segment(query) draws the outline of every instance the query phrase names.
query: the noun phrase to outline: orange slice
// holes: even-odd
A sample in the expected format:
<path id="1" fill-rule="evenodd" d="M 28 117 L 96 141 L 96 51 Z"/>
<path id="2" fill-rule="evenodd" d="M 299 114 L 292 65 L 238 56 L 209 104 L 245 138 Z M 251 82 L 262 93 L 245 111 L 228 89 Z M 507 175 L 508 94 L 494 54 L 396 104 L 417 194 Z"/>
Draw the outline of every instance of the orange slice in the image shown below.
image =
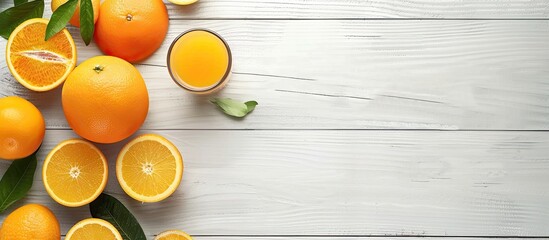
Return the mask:
<path id="1" fill-rule="evenodd" d="M 116 164 L 116 174 L 119 182 L 124 191 L 130 196 L 135 199 L 142 202 L 158 202 L 170 196 L 178 187 L 182 178 L 183 168 L 183 160 L 180 153 L 175 145 L 165 138 L 159 135 L 153 134 L 145 134 L 134 139 L 125 145 L 118 156 Z"/>
<path id="2" fill-rule="evenodd" d="M 97 198 L 106 186 L 108 174 L 108 167 L 106 159 L 99 149 L 92 144 L 86 141 L 78 139 L 70 139 L 62 142 L 55 147 L 47 156 L 44 162 L 42 175 L 45 188 L 49 195 L 57 202 L 65 206 L 72 207 L 82 206 L 91 202 Z"/>
<path id="3" fill-rule="evenodd" d="M 64 240 L 88 240 L 92 239 L 111 240 L 121 240 L 123 239 L 121 235 L 117 229 L 110 223 L 104 220 L 96 218 L 89 218 L 81 221 L 74 225 L 68 232 Z"/>
<path id="4" fill-rule="evenodd" d="M 178 5 L 189 5 L 198 1 L 199 0 L 169 0 L 170 2 L 175 4 Z"/>
<path id="5" fill-rule="evenodd" d="M 48 91 L 58 86 L 65 81 L 69 74 L 75 67 L 77 61 L 76 46 L 69 32 L 65 29 L 55 35 L 47 41 L 45 41 L 45 33 L 48 20 L 40 18 L 34 18 L 21 23 L 11 34 L 8 40 L 6 48 L 6 62 L 10 71 L 17 81 L 30 90 L 39 91 Z"/>
<path id="6" fill-rule="evenodd" d="M 154 239 L 155 240 L 193 240 L 191 236 L 184 232 L 179 230 L 167 230 L 169 231 L 165 231 L 157 235 Z"/>

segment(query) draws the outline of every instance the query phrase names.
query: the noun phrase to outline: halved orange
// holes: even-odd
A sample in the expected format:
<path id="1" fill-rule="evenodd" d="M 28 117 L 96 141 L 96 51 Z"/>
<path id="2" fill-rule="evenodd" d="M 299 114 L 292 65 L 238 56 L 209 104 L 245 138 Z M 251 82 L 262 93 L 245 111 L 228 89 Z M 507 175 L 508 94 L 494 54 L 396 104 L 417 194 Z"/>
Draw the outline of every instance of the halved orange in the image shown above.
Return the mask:
<path id="1" fill-rule="evenodd" d="M 76 47 L 72 37 L 68 31 L 64 29 L 45 42 L 45 37 L 46 27 L 48 23 L 48 19 L 34 18 L 21 23 L 11 34 L 8 40 L 6 48 L 6 62 L 10 71 L 17 81 L 30 90 L 39 91 L 48 91 L 58 86 L 65 81 L 71 71 L 75 68 L 77 60 Z"/>
<path id="2" fill-rule="evenodd" d="M 143 202 L 158 202 L 170 196 L 177 188 L 181 182 L 183 170 L 183 160 L 179 151 L 175 145 L 165 138 L 156 134 L 146 134 L 137 137 L 125 145 L 118 156 L 116 164 L 116 174 L 119 182 L 122 188 L 128 195 L 137 200 Z"/>
<path id="3" fill-rule="evenodd" d="M 81 221 L 75 224 L 68 232 L 64 240 L 88 240 L 92 239 L 111 240 L 121 240 L 123 239 L 121 235 L 117 229 L 110 223 L 104 220 L 96 218 L 89 218 Z"/>
<path id="4" fill-rule="evenodd" d="M 191 236 L 184 232 L 179 230 L 167 230 L 169 231 L 165 231 L 157 235 L 154 239 L 155 240 L 193 240 Z"/>
<path id="5" fill-rule="evenodd" d="M 62 142 L 55 147 L 47 156 L 44 162 L 42 174 L 43 182 L 46 190 L 53 199 L 60 204 L 70 207 L 78 207 L 89 203 L 96 199 L 104 189 L 107 183 L 108 173 L 108 165 L 105 157 L 99 149 L 89 142 L 79 139 L 71 139 Z"/>

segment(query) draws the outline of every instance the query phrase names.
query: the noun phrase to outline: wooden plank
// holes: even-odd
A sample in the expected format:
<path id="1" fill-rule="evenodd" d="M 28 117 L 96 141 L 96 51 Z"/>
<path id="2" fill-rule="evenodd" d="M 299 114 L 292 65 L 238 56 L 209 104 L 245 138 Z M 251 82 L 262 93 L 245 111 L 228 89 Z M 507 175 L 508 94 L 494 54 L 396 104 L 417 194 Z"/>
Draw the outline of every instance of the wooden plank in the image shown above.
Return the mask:
<path id="1" fill-rule="evenodd" d="M 129 198 L 121 191 L 114 174 L 114 159 L 123 143 L 111 145 L 100 145 L 110 162 L 110 176 L 107 191 L 123 201 L 142 223 L 147 234 L 152 235 L 167 229 L 182 229 L 194 235 L 222 236 L 227 235 L 288 235 L 391 235 L 474 236 L 548 236 L 549 203 L 549 135 L 545 132 L 523 132 L 401 131 L 195 131 L 170 130 L 156 132 L 165 136 L 178 146 L 185 160 L 185 171 L 182 184 L 173 196 L 160 203 L 143 204 Z M 61 207 L 48 197 L 37 172 L 31 194 L 20 204 L 33 202 L 47 205 L 58 215 L 64 233 L 76 221 L 90 216 L 87 207 L 69 208 Z M 59 142 L 75 135 L 69 130 L 49 130 L 39 156 L 40 160 Z M 10 162 L 1 161 L 0 168 L 4 172 Z"/>
<path id="2" fill-rule="evenodd" d="M 197 3 L 189 6 L 177 6 L 165 1 L 172 19 L 226 18 L 241 19 L 266 18 L 281 19 L 303 19 L 320 18 L 324 19 L 351 18 L 419 18 L 430 19 L 453 18 L 519 19 L 530 18 L 549 18 L 549 3 L 544 0 L 444 0 L 433 1 L 425 0 L 409 0 L 405 1 L 397 0 L 373 1 L 362 0 L 356 1 L 341 1 L 319 0 L 312 1 L 304 0 L 287 0 L 267 1 L 245 0 L 201 0 Z M 46 16 L 51 15 L 50 0 L 46 0 Z M 1 3 L 0 10 L 13 5 Z"/>
<path id="3" fill-rule="evenodd" d="M 549 130 L 549 67 L 549 34 L 548 21 L 348 21 L 344 20 L 322 21 L 226 21 L 219 20 L 198 21 L 172 21 L 167 39 L 161 49 L 138 67 L 147 82 L 151 98 L 150 111 L 144 129 L 302 129 L 492 129 Z M 254 113 L 243 121 L 228 119 L 209 104 L 206 97 L 197 97 L 183 91 L 173 83 L 165 67 L 165 61 L 168 45 L 180 33 L 192 27 L 203 27 L 213 29 L 223 35 L 232 46 L 234 57 L 234 73 L 230 83 L 220 95 L 243 100 L 255 99 L 260 103 Z M 0 96 L 20 94 L 38 105 L 46 117 L 48 128 L 68 128 L 61 109 L 59 89 L 46 93 L 31 93 L 15 81 L 7 69 L 4 58 L 0 58 Z M 77 36 L 79 61 L 101 54 L 93 44 L 86 48 Z M 5 40 L 0 40 L 0 49 L 6 45 Z M 72 28 L 73 37 L 79 34 Z"/>
<path id="4" fill-rule="evenodd" d="M 362 236 L 364 237 L 354 236 L 337 237 L 327 235 L 327 236 L 302 237 L 294 236 L 213 236 L 192 236 L 194 240 L 328 240 L 326 239 L 333 240 L 392 240 L 390 239 L 399 240 L 508 240 L 531 239 L 549 239 L 549 238 L 514 238 L 506 237 L 502 238 L 494 237 L 487 238 L 475 237 L 406 237 L 402 236 L 394 237 L 388 236 L 384 237 L 380 237 Z M 150 236 L 151 240 L 154 236 Z"/>
<path id="5" fill-rule="evenodd" d="M 242 240 L 240 239 L 249 240 L 313 240 L 376 240 L 399 240 L 397 239 L 404 240 L 490 240 L 486 238 L 474 237 L 406 237 L 402 236 L 394 237 L 389 236 L 385 237 L 377 237 L 363 236 L 361 237 L 357 236 L 345 237 L 323 236 L 306 237 L 286 236 L 270 236 L 266 237 L 260 236 L 224 236 L 218 237 L 204 236 L 193 236 L 193 240 Z M 530 239 L 528 238 L 501 238 L 495 237 L 489 239 L 496 240 L 507 240 Z M 549 239 L 549 238 L 535 238 L 538 239 Z"/>
<path id="6" fill-rule="evenodd" d="M 307 237 L 285 236 L 268 237 L 256 236 L 250 237 L 244 236 L 240 236 L 236 237 L 232 236 L 212 237 L 208 236 L 207 237 L 197 236 L 198 237 L 193 236 L 193 240 L 238 240 L 242 239 L 265 240 L 328 240 L 326 239 L 333 240 L 387 240 L 391 239 L 412 240 L 486 240 L 486 238 L 472 237 L 401 237 L 403 236 L 395 237 L 371 237 L 367 236 L 361 237 L 345 237 L 323 236 Z M 523 238 L 499 238 L 495 237 L 489 239 L 498 240 L 512 240 L 525 239 Z M 549 239 L 549 238 L 535 238 L 538 239 Z"/>
<path id="7" fill-rule="evenodd" d="M 217 18 L 237 18 L 241 19 L 258 18 L 270 18 L 279 19 L 292 18 L 296 19 L 309 18 L 393 18 L 416 18 L 433 19 L 456 18 L 484 18 L 488 19 L 541 18 L 545 19 L 549 17 L 549 2 L 541 0 L 515 0 L 511 1 L 499 0 L 494 1 L 486 0 L 479 1 L 471 0 L 448 0 L 438 1 L 420 0 L 402 1 L 398 0 L 372 1 L 363 0 L 355 1 L 340 1 L 318 0 L 313 1 L 301 0 L 264 1 L 246 0 L 219 0 L 215 1 L 201 1 L 195 5 L 184 7 L 167 4 L 171 18 L 176 19 Z"/>
<path id="8" fill-rule="evenodd" d="M 549 238 L 533 237 L 532 238 L 526 237 L 519 237 L 515 238 L 511 237 L 446 237 L 421 237 L 399 236 L 385 236 L 381 237 L 375 236 L 346 236 L 342 237 L 336 236 L 327 235 L 323 236 L 253 236 L 192 236 L 193 240 L 328 240 L 326 239 L 333 240 L 519 240 L 530 239 L 545 240 Z M 148 238 L 152 239 L 157 235 L 152 235 Z M 60 239 L 66 239 L 63 235 Z"/>
<path id="9" fill-rule="evenodd" d="M 314 236 L 312 237 L 308 236 L 304 237 L 300 236 L 192 236 L 193 240 L 328 240 L 326 239 L 333 240 L 392 240 L 390 239 L 397 240 L 504 240 L 535 239 L 540 240 L 549 239 L 549 238 L 531 238 L 523 237 L 519 238 L 505 237 L 491 237 L 487 238 L 477 237 L 418 237 L 398 236 L 394 237 L 390 236 L 377 237 L 367 236 L 344 236 L 344 237 L 325 235 L 327 236 Z M 150 239 L 154 238 L 157 235 L 151 235 Z M 61 237 L 64 239 L 64 236 Z"/>

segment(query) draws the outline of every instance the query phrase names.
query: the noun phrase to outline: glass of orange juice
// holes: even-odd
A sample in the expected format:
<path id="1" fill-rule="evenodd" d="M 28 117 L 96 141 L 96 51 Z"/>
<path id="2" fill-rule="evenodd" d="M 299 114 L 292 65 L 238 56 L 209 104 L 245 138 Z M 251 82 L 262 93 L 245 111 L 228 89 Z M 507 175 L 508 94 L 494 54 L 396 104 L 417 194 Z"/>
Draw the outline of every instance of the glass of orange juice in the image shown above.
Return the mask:
<path id="1" fill-rule="evenodd" d="M 168 51 L 167 62 L 168 69 L 173 80 L 181 87 L 193 93 L 202 94 L 206 94 L 214 92 L 222 88 L 228 81 L 232 66 L 232 57 L 230 49 L 228 45 L 221 36 L 212 31 L 204 29 L 191 29 L 179 35 L 172 43 Z"/>

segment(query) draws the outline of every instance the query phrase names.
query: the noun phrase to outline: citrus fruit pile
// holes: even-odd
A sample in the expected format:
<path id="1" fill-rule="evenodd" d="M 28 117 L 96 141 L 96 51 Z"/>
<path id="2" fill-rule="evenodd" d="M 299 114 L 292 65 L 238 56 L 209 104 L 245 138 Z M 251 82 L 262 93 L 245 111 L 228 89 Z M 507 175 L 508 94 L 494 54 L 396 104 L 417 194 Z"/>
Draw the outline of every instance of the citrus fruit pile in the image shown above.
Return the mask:
<path id="1" fill-rule="evenodd" d="M 149 96 L 145 81 L 140 72 L 131 64 L 148 58 L 161 46 L 168 31 L 168 13 L 162 0 L 135 1 L 129 0 L 92 0 L 95 26 L 94 42 L 105 55 L 93 57 L 83 61 L 77 66 L 77 47 L 69 31 L 64 29 L 46 41 L 45 34 L 49 20 L 40 18 L 30 19 L 22 23 L 11 33 L 6 46 L 6 63 L 15 80 L 32 91 L 44 92 L 62 86 L 61 97 L 63 112 L 69 126 L 83 139 L 69 139 L 62 141 L 47 154 L 42 166 L 42 179 L 45 190 L 54 201 L 66 207 L 79 207 L 91 203 L 104 191 L 109 175 L 109 160 L 94 143 L 108 144 L 123 141 L 136 133 L 145 121 L 149 110 Z M 183 159 L 177 147 L 165 137 L 151 133 L 138 136 L 129 141 L 121 148 L 117 158 L 114 170 L 119 183 L 125 193 L 139 202 L 158 202 L 167 198 L 176 191 L 182 179 L 183 169 Z M 45 136 L 45 121 L 39 109 L 30 102 L 20 97 L 12 96 L 0 98 L 0 159 L 15 160 L 27 157 L 37 152 Z M 0 229 L 0 240 L 35 239 L 61 239 L 60 226 L 55 216 L 47 207 L 37 204 L 27 204 L 17 209 L 7 216 Z M 124 239 L 117 228 L 107 221 L 97 218 L 88 218 L 77 222 L 66 234 L 65 239 Z M 158 234 L 155 240 L 192 239 L 189 235 L 178 230 L 171 230 Z M 79 5 L 69 22 L 76 27 L 80 26 Z M 50 5 L 53 11 L 61 7 L 68 0 L 53 0 Z M 174 4 L 187 5 L 197 0 L 171 0 Z"/>

